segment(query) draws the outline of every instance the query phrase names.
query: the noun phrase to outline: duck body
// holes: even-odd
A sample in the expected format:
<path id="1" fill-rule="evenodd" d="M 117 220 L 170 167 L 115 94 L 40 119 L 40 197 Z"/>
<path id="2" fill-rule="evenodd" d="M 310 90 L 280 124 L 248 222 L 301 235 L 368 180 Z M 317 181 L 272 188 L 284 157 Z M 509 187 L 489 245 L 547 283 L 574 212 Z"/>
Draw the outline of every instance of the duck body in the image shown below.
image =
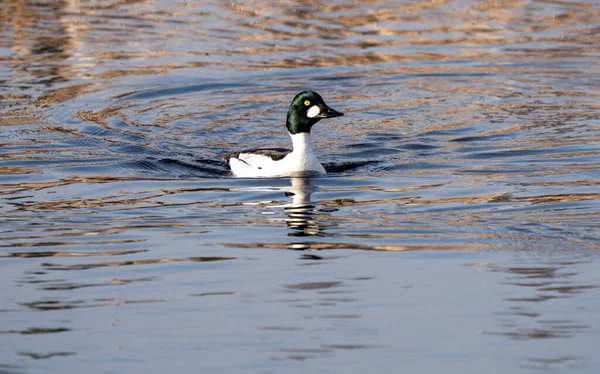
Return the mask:
<path id="1" fill-rule="evenodd" d="M 230 158 L 229 163 L 233 174 L 238 177 L 271 177 L 289 175 L 305 172 L 314 172 L 323 174 L 327 173 L 324 168 L 317 159 L 310 144 L 310 133 L 298 133 L 291 136 L 294 148 L 293 151 L 279 148 L 275 149 L 259 149 L 244 151 L 235 156 Z"/>
<path id="2" fill-rule="evenodd" d="M 292 140 L 293 147 L 292 151 L 280 148 L 272 149 L 265 148 L 248 150 L 232 154 L 227 160 L 234 176 L 239 177 L 270 177 L 295 175 L 305 173 L 318 173 L 323 174 L 327 172 L 317 159 L 312 149 L 310 131 L 313 125 L 321 119 L 342 116 L 343 114 L 332 109 L 326 105 L 320 95 L 313 91 L 302 91 L 293 99 L 288 112 L 286 126 Z"/>

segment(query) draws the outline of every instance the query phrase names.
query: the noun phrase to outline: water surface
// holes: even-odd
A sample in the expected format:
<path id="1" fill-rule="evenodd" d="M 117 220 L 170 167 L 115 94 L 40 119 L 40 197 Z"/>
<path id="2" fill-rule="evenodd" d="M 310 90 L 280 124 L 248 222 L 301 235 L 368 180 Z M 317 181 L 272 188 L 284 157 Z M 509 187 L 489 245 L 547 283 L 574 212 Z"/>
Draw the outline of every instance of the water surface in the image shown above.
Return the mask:
<path id="1" fill-rule="evenodd" d="M 600 6 L 594 1 L 288 1 L 284 2 L 56 1 L 3 1 L 0 22 L 0 367 L 2 373 L 156 372 L 343 373 L 441 372 L 462 373 L 594 373 L 598 371 L 600 256 L 600 44 Z M 290 147 L 284 123 L 290 99 L 303 89 L 314 89 L 346 116 L 322 121 L 313 128 L 315 153 L 332 172 L 323 177 L 259 179 L 234 179 L 221 159 L 227 153 L 249 147 Z"/>

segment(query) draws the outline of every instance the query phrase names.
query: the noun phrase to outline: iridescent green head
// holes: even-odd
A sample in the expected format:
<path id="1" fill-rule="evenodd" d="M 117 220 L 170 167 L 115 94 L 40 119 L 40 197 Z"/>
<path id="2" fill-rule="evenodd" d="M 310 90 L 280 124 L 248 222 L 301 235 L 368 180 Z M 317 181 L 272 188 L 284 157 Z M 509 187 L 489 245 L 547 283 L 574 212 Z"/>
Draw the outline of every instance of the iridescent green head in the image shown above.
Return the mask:
<path id="1" fill-rule="evenodd" d="M 338 112 L 326 105 L 324 101 L 320 95 L 313 91 L 303 91 L 296 95 L 292 101 L 288 111 L 286 125 L 288 130 L 291 134 L 304 133 L 310 133 L 311 127 L 321 119 L 343 116 L 343 113 Z"/>

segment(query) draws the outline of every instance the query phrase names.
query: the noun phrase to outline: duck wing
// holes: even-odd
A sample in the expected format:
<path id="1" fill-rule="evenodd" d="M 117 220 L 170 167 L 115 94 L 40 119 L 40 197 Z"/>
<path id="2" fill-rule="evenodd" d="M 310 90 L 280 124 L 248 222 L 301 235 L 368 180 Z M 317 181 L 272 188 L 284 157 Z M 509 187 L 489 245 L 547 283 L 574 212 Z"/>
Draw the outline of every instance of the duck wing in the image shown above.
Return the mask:
<path id="1" fill-rule="evenodd" d="M 274 167 L 276 161 L 281 160 L 292 151 L 282 148 L 266 149 L 268 148 L 256 148 L 234 153 L 227 156 L 227 161 L 233 174 L 238 177 L 254 177 L 276 175 L 278 172 L 276 167 Z"/>
<path id="2" fill-rule="evenodd" d="M 224 157 L 225 161 L 228 162 L 233 158 L 240 160 L 256 157 L 261 158 L 260 156 L 268 158 L 273 161 L 277 161 L 282 159 L 290 153 L 293 152 L 289 149 L 283 148 L 253 148 L 255 149 L 250 149 L 239 152 L 230 153 Z"/>

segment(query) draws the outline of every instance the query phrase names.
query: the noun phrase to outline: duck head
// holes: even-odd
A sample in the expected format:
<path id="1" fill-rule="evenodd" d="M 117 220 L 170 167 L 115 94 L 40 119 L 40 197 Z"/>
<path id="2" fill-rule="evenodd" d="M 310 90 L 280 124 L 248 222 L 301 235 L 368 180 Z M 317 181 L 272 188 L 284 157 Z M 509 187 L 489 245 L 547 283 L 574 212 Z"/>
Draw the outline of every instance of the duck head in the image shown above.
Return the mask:
<path id="1" fill-rule="evenodd" d="M 290 134 L 305 133 L 309 133 L 313 125 L 323 118 L 329 118 L 343 116 L 343 113 L 337 111 L 331 108 L 327 105 L 319 94 L 313 91 L 303 91 L 295 96 L 289 108 L 287 116 L 286 126 Z"/>

